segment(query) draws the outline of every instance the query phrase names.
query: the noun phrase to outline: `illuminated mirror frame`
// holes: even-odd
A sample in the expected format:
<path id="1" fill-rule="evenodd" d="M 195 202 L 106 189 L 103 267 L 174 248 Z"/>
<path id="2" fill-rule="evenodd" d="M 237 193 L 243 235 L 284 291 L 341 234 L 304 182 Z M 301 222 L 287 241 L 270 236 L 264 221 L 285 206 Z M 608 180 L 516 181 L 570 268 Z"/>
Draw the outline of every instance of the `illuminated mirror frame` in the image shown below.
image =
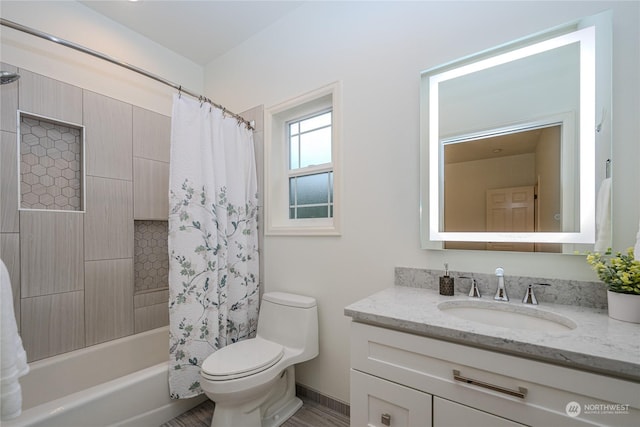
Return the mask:
<path id="1" fill-rule="evenodd" d="M 570 243 L 591 244 L 595 243 L 595 137 L 596 79 L 595 40 L 596 30 L 594 25 L 505 52 L 503 48 L 498 48 L 502 53 L 491 56 L 492 50 L 462 61 L 463 65 L 451 69 L 456 63 L 425 71 L 422 75 L 423 94 L 422 98 L 428 99 L 428 105 L 423 105 L 428 112 L 421 115 L 421 124 L 424 129 L 428 129 L 428 151 L 422 153 L 422 164 L 428 166 L 428 173 L 422 168 L 421 184 L 428 190 L 428 241 L 433 242 L 449 241 L 492 242 Z M 438 97 L 440 83 L 452 79 L 567 45 L 576 42 L 580 44 L 579 123 L 579 175 L 580 207 L 579 220 L 580 228 L 578 232 L 526 232 L 522 233 L 504 232 L 445 232 L 440 230 L 440 221 L 441 191 L 443 187 L 443 152 L 439 132 Z M 424 242 L 424 213 L 424 206 L 421 206 L 423 248 L 430 248 Z M 474 62 L 468 62 L 479 56 L 483 58 Z M 423 188 L 422 200 L 427 200 Z"/>

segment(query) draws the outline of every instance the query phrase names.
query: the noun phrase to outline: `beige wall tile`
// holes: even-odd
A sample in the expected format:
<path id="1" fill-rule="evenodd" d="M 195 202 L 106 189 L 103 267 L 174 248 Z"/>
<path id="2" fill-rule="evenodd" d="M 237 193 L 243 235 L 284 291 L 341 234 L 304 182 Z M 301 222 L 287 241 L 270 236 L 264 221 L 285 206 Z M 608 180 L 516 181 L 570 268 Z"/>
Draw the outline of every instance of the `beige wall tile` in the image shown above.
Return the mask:
<path id="1" fill-rule="evenodd" d="M 118 259 L 115 260 L 89 261 L 85 263 L 85 308 L 86 330 L 86 346 L 91 345 L 133 334 L 134 328 L 133 316 L 134 312 L 133 297 L 133 259 Z"/>
<path id="2" fill-rule="evenodd" d="M 164 326 L 169 325 L 169 312 L 167 304 L 163 303 L 139 308 L 135 308 L 135 333 L 138 333 Z"/>
<path id="3" fill-rule="evenodd" d="M 255 122 L 253 136 L 256 166 L 257 182 L 259 191 L 258 193 L 259 201 L 258 199 L 259 206 L 263 206 L 262 188 L 264 184 L 263 174 L 264 152 L 264 106 L 261 105 L 240 113 L 240 115 L 247 120 Z"/>
<path id="4" fill-rule="evenodd" d="M 18 82 L 19 86 L 19 106 L 20 110 L 39 115 L 76 124 L 81 124 L 83 119 L 82 102 L 82 89 L 23 69 L 19 69 L 21 77 Z"/>
<path id="5" fill-rule="evenodd" d="M 0 86 L 0 130 L 12 132 L 16 132 L 17 126 L 18 93 L 19 82 L 17 82 L 16 82 Z M 17 67 L 4 63 L 0 62 L 0 67 L 3 71 L 14 72 L 18 71 Z"/>
<path id="6" fill-rule="evenodd" d="M 29 363 L 30 362 L 84 347 L 84 291 L 78 291 L 58 294 L 27 298 L 22 298 L 21 315 L 22 324 L 21 335 Z"/>
<path id="7" fill-rule="evenodd" d="M 258 206 L 264 206 L 263 187 L 264 189 L 264 131 L 254 132 L 253 136 L 254 142 L 254 153 L 256 161 L 256 168 L 258 195 Z"/>
<path id="8" fill-rule="evenodd" d="M 249 121 L 253 121 L 255 122 L 254 126 L 255 132 L 259 132 L 263 131 L 264 127 L 264 105 L 260 105 L 245 111 L 239 114 L 241 116 L 245 119 Z"/>
<path id="9" fill-rule="evenodd" d="M 169 165 L 168 163 L 144 159 L 135 157 L 134 160 L 134 219 L 141 219 L 167 220 L 169 207 L 168 195 L 169 189 Z"/>
<path id="10" fill-rule="evenodd" d="M 87 197 L 84 234 L 85 250 L 85 260 L 133 258 L 134 227 L 133 218 L 133 182 L 127 181 L 87 176 Z"/>
<path id="11" fill-rule="evenodd" d="M 164 290 L 154 291 L 139 293 L 134 296 L 134 306 L 137 310 L 137 308 L 145 307 L 153 305 L 164 304 L 168 311 L 169 289 Z"/>
<path id="12" fill-rule="evenodd" d="M 86 90 L 83 93 L 86 158 L 86 171 L 87 175 L 128 180 L 132 180 L 132 105 Z"/>
<path id="13" fill-rule="evenodd" d="M 83 214 L 77 213 L 34 211 L 20 211 L 21 288 L 22 298 L 79 290 L 83 289 L 84 270 L 83 245 Z"/>
<path id="14" fill-rule="evenodd" d="M 133 155 L 138 157 L 165 162 L 169 162 L 171 127 L 171 118 L 149 110 L 134 106 L 133 109 Z"/>
<path id="15" fill-rule="evenodd" d="M 264 200 L 263 196 L 264 178 L 264 106 L 261 105 L 240 113 L 241 116 L 248 120 L 255 121 L 253 136 L 258 190 L 258 245 L 259 253 L 263 255 L 264 245 L 264 217 Z M 261 286 L 264 275 L 264 266 L 263 257 L 261 256 L 259 262 L 259 276 Z M 260 291 L 262 295 L 264 287 L 260 286 Z"/>
<path id="16" fill-rule="evenodd" d="M 19 232 L 18 199 L 17 138 L 15 133 L 2 131 L 0 134 L 0 198 L 1 202 L 0 211 L 0 232 Z"/>
<path id="17" fill-rule="evenodd" d="M 9 273 L 12 287 L 12 293 L 14 305 L 14 311 L 19 330 L 20 328 L 20 264 L 19 241 L 19 233 L 0 233 L 0 258 L 6 266 Z"/>

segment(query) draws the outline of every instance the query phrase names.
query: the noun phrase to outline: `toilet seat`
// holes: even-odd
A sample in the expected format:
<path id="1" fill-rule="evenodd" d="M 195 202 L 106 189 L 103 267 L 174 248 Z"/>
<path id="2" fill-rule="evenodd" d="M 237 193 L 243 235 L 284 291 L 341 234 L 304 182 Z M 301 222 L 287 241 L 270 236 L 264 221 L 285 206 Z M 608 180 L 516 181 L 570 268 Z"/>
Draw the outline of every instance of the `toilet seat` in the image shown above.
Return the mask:
<path id="1" fill-rule="evenodd" d="M 234 343 L 217 351 L 208 357 L 201 366 L 201 375 L 208 380 L 215 381 L 222 381 L 245 377 L 265 370 L 276 364 L 284 356 L 284 346 L 264 339 L 259 337 Z"/>

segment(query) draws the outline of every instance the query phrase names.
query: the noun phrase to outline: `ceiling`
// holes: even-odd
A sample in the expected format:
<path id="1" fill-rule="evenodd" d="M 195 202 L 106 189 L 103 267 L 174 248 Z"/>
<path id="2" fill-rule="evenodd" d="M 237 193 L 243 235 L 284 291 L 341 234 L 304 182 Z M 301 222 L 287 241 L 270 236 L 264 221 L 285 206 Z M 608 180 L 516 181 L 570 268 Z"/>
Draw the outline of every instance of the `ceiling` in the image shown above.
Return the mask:
<path id="1" fill-rule="evenodd" d="M 303 1 L 223 1 L 219 0 L 197 1 L 170 1 L 164 0 L 112 1 L 79 1 L 81 3 L 106 17 L 143 35 L 161 45 L 201 65 L 205 65 L 251 37 L 275 22 L 301 5 Z"/>
<path id="2" fill-rule="evenodd" d="M 542 134 L 542 128 L 534 129 L 503 134 L 490 137 L 481 137 L 460 143 L 448 144 L 445 145 L 445 164 L 464 162 L 535 153 Z M 560 137 L 560 125 L 555 125 L 558 129 L 556 136 Z M 556 142 L 558 149 L 558 157 L 560 156 L 559 149 L 560 143 L 559 138 Z"/>

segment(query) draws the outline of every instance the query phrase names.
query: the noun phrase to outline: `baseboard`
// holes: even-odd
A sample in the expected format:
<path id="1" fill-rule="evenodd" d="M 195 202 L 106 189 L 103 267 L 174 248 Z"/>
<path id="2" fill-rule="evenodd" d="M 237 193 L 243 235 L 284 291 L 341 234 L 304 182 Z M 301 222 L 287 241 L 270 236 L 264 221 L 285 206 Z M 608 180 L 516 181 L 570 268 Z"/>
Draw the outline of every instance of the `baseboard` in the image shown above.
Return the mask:
<path id="1" fill-rule="evenodd" d="M 305 398 L 312 401 L 329 408 L 344 416 L 350 417 L 350 408 L 349 404 L 325 395 L 306 386 L 296 383 L 296 395 L 302 398 Z"/>

